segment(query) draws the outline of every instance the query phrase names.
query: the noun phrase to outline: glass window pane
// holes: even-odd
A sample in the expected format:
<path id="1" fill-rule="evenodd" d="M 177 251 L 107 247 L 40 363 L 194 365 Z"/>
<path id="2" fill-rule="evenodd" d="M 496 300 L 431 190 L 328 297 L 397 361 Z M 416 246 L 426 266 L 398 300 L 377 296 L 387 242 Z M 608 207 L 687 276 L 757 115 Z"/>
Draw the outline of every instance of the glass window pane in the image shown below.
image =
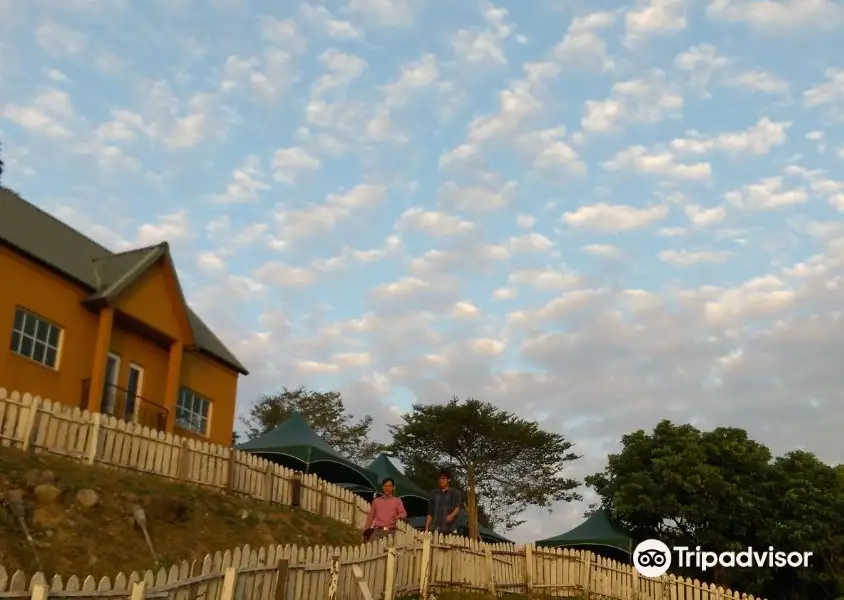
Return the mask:
<path id="1" fill-rule="evenodd" d="M 43 363 L 44 361 L 46 346 L 43 342 L 35 340 L 34 345 L 32 359 L 39 363 Z"/>
<path id="2" fill-rule="evenodd" d="M 25 312 L 21 309 L 16 309 L 14 320 L 14 329 L 18 331 L 22 331 L 23 327 L 24 318 Z"/>
<path id="3" fill-rule="evenodd" d="M 54 325 L 49 328 L 48 341 L 49 345 L 55 347 L 53 348 L 58 348 L 59 340 L 60 329 Z"/>
<path id="4" fill-rule="evenodd" d="M 17 331 L 13 331 L 12 333 L 10 346 L 11 350 L 15 352 L 19 352 L 20 348 L 21 334 Z"/>
<path id="5" fill-rule="evenodd" d="M 48 332 L 51 326 L 46 322 L 42 320 L 37 321 L 36 333 L 35 338 L 42 342 L 46 342 L 48 338 Z"/>
<path id="6" fill-rule="evenodd" d="M 55 348 L 47 347 L 44 363 L 48 366 L 52 368 L 56 368 L 57 351 Z"/>
<path id="7" fill-rule="evenodd" d="M 206 433 L 207 429 L 207 419 L 203 417 L 200 421 L 200 433 Z"/>
<path id="8" fill-rule="evenodd" d="M 33 339 L 29 337 L 24 335 L 21 339 L 21 343 L 19 352 L 23 355 L 27 357 L 32 357 Z"/>
<path id="9" fill-rule="evenodd" d="M 37 319 L 31 314 L 26 314 L 23 327 L 23 332 L 33 337 L 35 333 L 36 323 Z"/>
<path id="10" fill-rule="evenodd" d="M 207 400 L 203 399 L 201 403 L 201 414 L 204 418 L 208 416 L 209 403 Z"/>

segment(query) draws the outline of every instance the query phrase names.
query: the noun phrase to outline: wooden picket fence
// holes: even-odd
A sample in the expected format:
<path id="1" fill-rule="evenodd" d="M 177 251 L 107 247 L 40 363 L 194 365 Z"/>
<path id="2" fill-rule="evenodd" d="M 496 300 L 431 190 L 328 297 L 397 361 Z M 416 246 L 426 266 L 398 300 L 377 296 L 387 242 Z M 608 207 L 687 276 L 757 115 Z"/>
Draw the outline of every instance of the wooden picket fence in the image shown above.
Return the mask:
<path id="1" fill-rule="evenodd" d="M 401 523 L 393 539 L 346 548 L 278 546 L 253 550 L 247 546 L 154 572 L 118 574 L 113 580 L 54 576 L 51 580 L 39 573 L 28 579 L 22 571 L 9 575 L 0 566 L 0 600 L 23 598 L 42 600 L 49 598 L 151 600 L 395 600 L 399 595 L 416 594 L 425 599 L 435 590 L 454 589 L 474 591 L 522 593 L 559 597 L 596 597 L 624 600 L 756 600 L 750 597 L 694 580 L 664 576 L 658 579 L 640 578 L 632 567 L 582 551 L 537 548 L 532 545 L 489 544 L 454 536 L 427 535 Z M 0 388 L 0 445 L 70 457 L 91 464 L 141 472 L 239 494 L 276 504 L 291 505 L 362 528 L 370 505 L 347 490 L 307 474 L 298 473 L 243 452 L 129 424 L 115 418 Z"/>
<path id="2" fill-rule="evenodd" d="M 315 475 L 297 472 L 248 453 L 155 430 L 99 413 L 93 413 L 26 393 L 10 392 L 0 387 L 0 445 L 40 453 L 48 453 L 74 458 L 87 463 L 146 473 L 241 495 L 275 504 L 294 506 L 360 528 L 364 525 L 369 509 L 369 503 L 345 488 L 326 482 Z M 408 528 L 415 535 L 419 534 L 412 528 Z"/>
<path id="3" fill-rule="evenodd" d="M 345 548 L 274 546 L 257 550 L 246 547 L 206 556 L 203 561 L 185 562 L 154 572 L 119 574 L 115 578 L 71 577 L 65 581 L 57 575 L 50 580 L 39 572 L 29 579 L 20 570 L 10 577 L 0 567 L 0 598 L 43 600 L 49 598 L 145 600 L 392 600 L 412 594 L 424 599 L 433 598 L 438 591 L 457 590 L 495 594 L 514 593 L 547 597 L 594 598 L 628 600 L 754 600 L 752 596 L 742 595 L 694 580 L 664 576 L 659 579 L 641 579 L 631 567 L 579 550 L 537 549 L 532 545 L 486 544 L 452 536 L 424 535 L 420 538 L 399 532 L 393 539 L 382 539 L 366 545 Z"/>

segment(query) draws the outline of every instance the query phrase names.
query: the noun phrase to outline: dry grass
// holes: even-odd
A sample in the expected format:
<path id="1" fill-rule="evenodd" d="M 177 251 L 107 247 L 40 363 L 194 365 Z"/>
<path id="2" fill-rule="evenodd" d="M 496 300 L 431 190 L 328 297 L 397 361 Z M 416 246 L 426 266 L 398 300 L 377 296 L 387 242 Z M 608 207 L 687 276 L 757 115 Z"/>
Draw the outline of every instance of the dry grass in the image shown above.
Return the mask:
<path id="1" fill-rule="evenodd" d="M 112 576 L 118 573 L 152 568 L 154 563 L 143 537 L 130 518 L 132 504 L 145 505 L 149 530 L 162 564 L 202 558 L 206 553 L 230 549 L 247 544 L 258 547 L 276 543 L 286 544 L 343 546 L 360 543 L 360 532 L 339 522 L 287 507 L 270 505 L 193 486 L 169 481 L 159 477 L 85 465 L 69 459 L 41 454 L 34 455 L 0 446 L 0 493 L 24 488 L 28 523 L 46 574 Z M 0 564 L 9 571 L 20 569 L 30 573 L 37 570 L 32 551 L 7 504 L 0 508 Z M 34 470 L 51 470 L 61 494 L 56 503 L 36 508 L 31 483 Z M 99 503 L 89 510 L 76 503 L 76 492 L 82 489 L 93 489 L 99 496 Z"/>

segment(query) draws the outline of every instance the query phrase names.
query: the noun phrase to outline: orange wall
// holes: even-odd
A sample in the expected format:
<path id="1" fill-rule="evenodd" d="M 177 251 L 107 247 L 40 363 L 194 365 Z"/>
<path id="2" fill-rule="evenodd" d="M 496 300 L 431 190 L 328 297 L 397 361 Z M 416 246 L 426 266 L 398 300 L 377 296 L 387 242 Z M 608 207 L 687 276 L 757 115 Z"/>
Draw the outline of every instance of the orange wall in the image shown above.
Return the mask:
<path id="1" fill-rule="evenodd" d="M 186 342 L 170 295 L 163 265 L 160 263 L 153 266 L 118 297 L 115 308 L 139 320 L 172 338 Z"/>
<path id="2" fill-rule="evenodd" d="M 0 246 L 0 279 L 4 288 L 0 296 L 0 387 L 27 392 L 74 406 L 80 406 L 82 390 L 82 380 L 90 376 L 98 319 L 79 303 L 88 295 L 72 284 L 61 279 L 34 263 Z M 52 322 L 64 329 L 58 370 L 53 370 L 14 353 L 9 349 L 15 309 L 18 305 Z"/>
<path id="3" fill-rule="evenodd" d="M 29 393 L 75 406 L 81 403 L 82 381 L 91 376 L 98 318 L 81 304 L 88 293 L 4 247 L 0 247 L 0 277 L 5 289 L 0 295 L 0 387 Z M 230 445 L 235 415 L 238 374 L 212 359 L 197 352 L 186 350 L 182 362 L 181 384 L 210 400 L 212 405 L 208 442 Z M 133 362 L 145 369 L 141 396 L 175 411 L 176 398 L 164 399 L 169 354 L 167 350 L 134 332 L 123 329 L 115 322 L 109 349 L 121 357 L 118 387 L 126 388 L 129 364 Z M 176 339 L 182 337 L 179 318 L 171 303 L 163 266 L 155 266 L 123 295 L 116 307 Z M 53 370 L 11 352 L 9 345 L 15 309 L 18 305 L 64 328 L 58 370 Z"/>
<path id="4" fill-rule="evenodd" d="M 190 389 L 209 400 L 211 404 L 210 422 L 208 436 L 209 442 L 228 446 L 231 442 L 231 438 L 234 424 L 238 375 L 216 361 L 197 352 L 191 351 L 186 351 L 183 358 L 182 369 L 182 385 Z"/>
<path id="5" fill-rule="evenodd" d="M 120 356 L 120 371 L 117 385 L 123 389 L 127 388 L 130 362 L 139 365 L 143 370 L 142 390 L 139 395 L 172 411 L 174 406 L 174 401 L 168 403 L 164 397 L 168 366 L 169 354 L 167 350 L 133 332 L 121 329 L 115 324 L 112 333 L 110 351 Z"/>

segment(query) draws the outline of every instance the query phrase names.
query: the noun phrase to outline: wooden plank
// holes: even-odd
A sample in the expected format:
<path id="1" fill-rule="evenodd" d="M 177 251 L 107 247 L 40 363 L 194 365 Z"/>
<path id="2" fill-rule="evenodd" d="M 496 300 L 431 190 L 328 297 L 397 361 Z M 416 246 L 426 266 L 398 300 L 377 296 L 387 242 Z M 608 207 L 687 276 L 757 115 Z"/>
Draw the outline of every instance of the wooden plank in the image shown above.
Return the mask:
<path id="1" fill-rule="evenodd" d="M 431 558 L 431 537 L 429 533 L 425 537 L 423 541 L 422 553 L 420 565 L 419 588 L 420 592 L 419 594 L 420 600 L 428 600 L 428 589 Z"/>
<path id="2" fill-rule="evenodd" d="M 237 571 L 236 567 L 230 567 L 225 568 L 223 581 L 221 590 L 219 600 L 234 600 L 234 595 L 237 576 Z"/>
<path id="3" fill-rule="evenodd" d="M 387 549 L 387 560 L 385 570 L 385 583 L 384 587 L 383 600 L 393 600 L 395 596 L 396 578 L 396 547 L 391 547 Z"/>
<path id="4" fill-rule="evenodd" d="M 362 568 L 355 563 L 352 567 L 352 571 L 363 600 L 373 600 L 372 594 L 366 582 Z"/>
<path id="5" fill-rule="evenodd" d="M 274 585 L 275 588 L 273 596 L 274 600 L 286 600 L 289 571 L 289 563 L 288 559 L 279 559 L 276 564 L 276 573 Z"/>
<path id="6" fill-rule="evenodd" d="M 340 554 L 335 554 L 332 558 L 331 562 L 329 583 L 327 595 L 328 600 L 336 600 L 338 596 L 340 569 Z"/>
<path id="7" fill-rule="evenodd" d="M 491 595 L 496 595 L 495 576 L 495 572 L 492 551 L 490 547 L 486 545 L 485 550 L 485 559 L 487 583 L 487 589 Z"/>
<path id="8" fill-rule="evenodd" d="M 140 581 L 133 584 L 131 593 L 130 600 L 144 600 L 146 591 L 144 581 Z"/>

